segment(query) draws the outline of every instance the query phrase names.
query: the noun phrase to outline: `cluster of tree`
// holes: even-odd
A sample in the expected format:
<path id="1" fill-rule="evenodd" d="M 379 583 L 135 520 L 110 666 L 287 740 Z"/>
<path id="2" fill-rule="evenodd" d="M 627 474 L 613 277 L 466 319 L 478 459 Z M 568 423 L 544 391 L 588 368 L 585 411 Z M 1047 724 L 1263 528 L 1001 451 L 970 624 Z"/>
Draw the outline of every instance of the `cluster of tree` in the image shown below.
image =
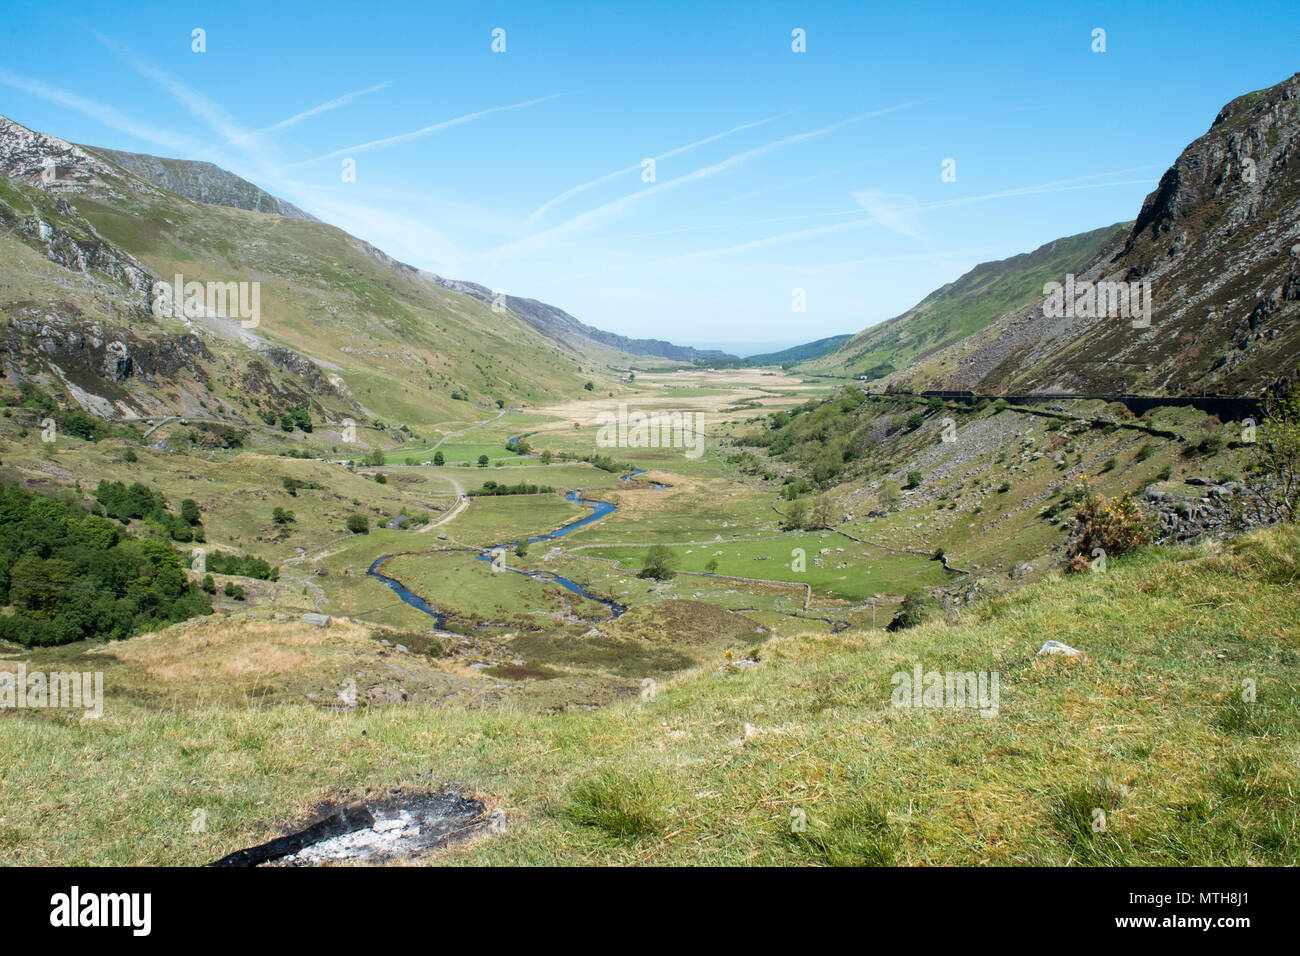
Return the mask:
<path id="1" fill-rule="evenodd" d="M 278 580 L 278 570 L 262 559 L 252 555 L 227 554 L 219 551 L 205 556 L 206 569 L 214 573 L 249 577 L 257 579 L 274 581 Z"/>
<path id="2" fill-rule="evenodd" d="M 261 418 L 268 425 L 274 425 L 278 421 L 281 429 L 286 432 L 292 432 L 296 427 L 309 434 L 313 428 L 310 416 L 309 409 L 305 406 L 295 406 L 277 414 L 274 410 L 268 408 L 261 412 Z"/>
<path id="3" fill-rule="evenodd" d="M 156 531 L 176 541 L 205 541 L 205 535 L 197 505 L 190 498 L 182 502 L 180 515 L 168 511 L 165 497 L 139 482 L 126 486 L 122 482 L 101 480 L 95 491 L 95 498 L 104 514 L 125 524 L 133 520 L 140 520 Z"/>
<path id="4" fill-rule="evenodd" d="M 789 411 L 779 411 L 769 416 L 765 430 L 749 441 L 767 449 L 769 454 L 796 465 L 806 474 L 807 480 L 817 487 L 827 487 L 839 477 L 847 464 L 861 456 L 867 444 L 868 425 L 861 424 L 854 413 L 865 399 L 859 388 L 847 388 L 834 398 L 806 403 Z"/>
<path id="5" fill-rule="evenodd" d="M 9 394 L 6 398 L 6 405 L 14 405 L 31 409 L 47 415 L 52 414 L 58 410 L 58 405 L 54 398 L 49 395 L 33 383 L 24 381 L 19 383 L 17 395 Z"/>
<path id="6" fill-rule="evenodd" d="M 386 456 L 383 450 L 376 449 L 363 455 L 361 459 L 361 465 L 366 466 L 374 467 L 383 466 L 386 462 Z"/>
<path id="7" fill-rule="evenodd" d="M 610 473 L 628 472 L 635 469 L 631 464 L 618 462 L 605 455 L 597 454 L 585 457 L 582 460 L 593 465 L 594 467 Z"/>
<path id="8" fill-rule="evenodd" d="M 512 485 L 499 484 L 493 481 L 485 481 L 480 489 L 471 490 L 467 493 L 472 496 L 532 495 L 543 493 L 553 493 L 555 489 L 548 485 L 538 485 L 523 483 Z"/>
<path id="9" fill-rule="evenodd" d="M 106 517 L 87 513 L 77 502 L 56 500 L 14 486 L 0 486 L 0 604 L 12 605 L 13 614 L 0 615 L 0 637 L 26 645 L 54 645 L 82 639 L 118 639 L 211 612 L 211 600 L 187 579 L 178 553 L 163 540 L 131 538 Z"/>
<path id="10" fill-rule="evenodd" d="M 62 416 L 58 421 L 59 427 L 62 432 L 87 441 L 97 441 L 109 433 L 109 429 L 99 420 L 81 411 L 73 411 Z"/>
<path id="11" fill-rule="evenodd" d="M 56 422 L 59 433 L 92 442 L 122 431 L 81 410 L 60 413 L 57 400 L 32 382 L 20 382 L 16 392 L 6 392 L 0 402 L 7 407 L 20 407 L 35 410 L 40 416 L 52 418 Z"/>
<path id="12" fill-rule="evenodd" d="M 225 449 L 242 448 L 247 437 L 247 432 L 232 426 L 206 422 L 196 423 L 189 433 L 189 437 L 193 445 L 205 448 L 215 447 Z"/>
<path id="13" fill-rule="evenodd" d="M 314 480 L 303 480 L 288 476 L 283 476 L 281 480 L 282 486 L 287 493 L 292 497 L 296 497 L 298 490 L 307 489 L 311 490 L 321 488 L 320 483 Z"/>
<path id="14" fill-rule="evenodd" d="M 839 522 L 839 510 L 827 496 L 819 496 L 809 503 L 798 499 L 790 505 L 785 515 L 784 526 L 787 530 L 818 530 L 831 528 Z"/>

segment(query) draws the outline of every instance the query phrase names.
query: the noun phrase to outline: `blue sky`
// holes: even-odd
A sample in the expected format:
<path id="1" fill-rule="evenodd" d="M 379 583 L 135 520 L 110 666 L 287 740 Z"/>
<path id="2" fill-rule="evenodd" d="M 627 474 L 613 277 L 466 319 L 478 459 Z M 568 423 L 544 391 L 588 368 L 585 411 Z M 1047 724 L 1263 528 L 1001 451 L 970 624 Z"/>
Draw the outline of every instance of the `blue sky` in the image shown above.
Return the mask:
<path id="1" fill-rule="evenodd" d="M 598 328 L 747 353 L 861 329 L 898 313 L 979 262 L 1028 251 L 1047 241 L 1132 217 L 1164 170 L 1232 97 L 1276 83 L 1300 68 L 1300 3 L 891 4 L 835 3 L 149 3 L 50 4 L 8 0 L 0 35 L 0 114 L 74 142 L 215 162 L 417 266 L 555 304 Z M 193 28 L 206 30 L 206 53 L 192 52 Z M 793 29 L 806 33 L 806 53 L 791 51 Z M 1105 29 L 1106 53 L 1091 51 L 1095 28 Z M 505 29 L 505 53 L 490 49 L 495 28 Z M 955 160 L 955 182 L 941 179 L 945 159 Z M 656 159 L 654 182 L 642 180 L 646 158 Z M 356 182 L 344 182 L 342 163 L 355 161 Z M 793 311 L 795 289 L 803 290 L 807 311 Z"/>

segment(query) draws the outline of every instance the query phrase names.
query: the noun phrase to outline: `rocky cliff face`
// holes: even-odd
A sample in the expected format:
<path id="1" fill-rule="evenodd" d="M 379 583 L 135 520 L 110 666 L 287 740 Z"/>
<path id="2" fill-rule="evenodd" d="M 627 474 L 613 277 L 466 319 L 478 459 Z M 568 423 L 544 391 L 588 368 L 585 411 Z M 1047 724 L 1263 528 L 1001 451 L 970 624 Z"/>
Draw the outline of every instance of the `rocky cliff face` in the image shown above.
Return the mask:
<path id="1" fill-rule="evenodd" d="M 893 378 L 895 387 L 969 389 L 981 392 L 1061 391 L 1250 394 L 1295 375 L 1300 346 L 1300 80 L 1300 73 L 1276 86 L 1235 99 L 1219 112 L 1208 132 L 1185 149 L 1144 202 L 1129 235 L 1118 245 L 1104 251 L 1076 278 L 1080 282 L 1150 283 L 1152 301 L 1149 327 L 1135 329 L 1130 319 L 1111 314 L 1054 316 L 1043 300 L 1021 309 L 951 349 L 925 367 L 914 367 Z"/>
<path id="2" fill-rule="evenodd" d="M 90 185 L 104 186 L 115 173 L 108 164 L 79 147 L 53 136 L 33 131 L 0 115 L 0 176 L 48 188 L 56 192 L 76 192 Z"/>

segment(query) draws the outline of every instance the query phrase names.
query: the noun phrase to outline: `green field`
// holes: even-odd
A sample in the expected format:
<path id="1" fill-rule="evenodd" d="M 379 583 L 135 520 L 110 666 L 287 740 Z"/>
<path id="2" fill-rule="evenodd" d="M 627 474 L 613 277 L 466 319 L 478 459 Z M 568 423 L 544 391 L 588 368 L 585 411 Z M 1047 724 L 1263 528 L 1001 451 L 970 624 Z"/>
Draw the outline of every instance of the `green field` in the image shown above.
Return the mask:
<path id="1" fill-rule="evenodd" d="M 952 578 L 938 563 L 918 556 L 889 554 L 878 549 L 866 548 L 840 535 L 793 535 L 776 540 L 745 542 L 728 542 L 692 547 L 671 547 L 675 569 L 703 573 L 710 561 L 717 560 L 716 574 L 784 581 L 811 585 L 815 596 L 862 601 L 876 594 L 899 595 L 914 589 L 940 584 Z M 616 560 L 624 567 L 641 569 L 648 549 L 623 547 L 587 548 L 582 554 Z M 802 558 L 806 571 L 794 571 L 793 566 Z M 803 552 L 802 556 L 794 553 L 797 548 Z"/>

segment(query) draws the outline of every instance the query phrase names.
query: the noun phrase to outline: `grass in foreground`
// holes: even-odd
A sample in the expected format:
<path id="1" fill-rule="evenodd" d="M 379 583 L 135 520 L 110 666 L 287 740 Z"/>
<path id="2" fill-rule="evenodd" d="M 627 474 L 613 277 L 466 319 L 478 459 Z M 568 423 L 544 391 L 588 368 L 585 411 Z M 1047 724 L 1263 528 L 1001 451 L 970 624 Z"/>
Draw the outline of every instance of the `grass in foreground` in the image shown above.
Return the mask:
<path id="1" fill-rule="evenodd" d="M 175 698 L 110 697 L 101 721 L 79 721 L 46 711 L 0 714 L 0 758 L 8 769 L 1 784 L 0 852 L 9 863 L 199 863 L 267 838 L 323 800 L 391 786 L 436 787 L 452 781 L 476 789 L 508 813 L 509 830 L 425 860 L 444 863 L 1097 864 L 1294 864 L 1300 856 L 1297 765 L 1300 532 L 1277 529 L 1250 535 L 1226 550 L 1153 551 L 1110 563 L 1109 571 L 1043 582 L 973 610 L 956 623 L 934 622 L 894 635 L 862 633 L 775 639 L 762 647 L 759 666 L 718 672 L 722 659 L 682 672 L 623 704 L 551 715 L 406 703 L 341 711 L 294 703 L 207 706 Z M 997 671 L 1002 679 L 998 717 L 946 708 L 894 708 L 891 675 L 920 663 L 928 671 Z M 1088 652 L 1082 661 L 1034 656 L 1049 637 Z M 191 832 L 196 809 L 206 811 L 207 831 Z"/>

